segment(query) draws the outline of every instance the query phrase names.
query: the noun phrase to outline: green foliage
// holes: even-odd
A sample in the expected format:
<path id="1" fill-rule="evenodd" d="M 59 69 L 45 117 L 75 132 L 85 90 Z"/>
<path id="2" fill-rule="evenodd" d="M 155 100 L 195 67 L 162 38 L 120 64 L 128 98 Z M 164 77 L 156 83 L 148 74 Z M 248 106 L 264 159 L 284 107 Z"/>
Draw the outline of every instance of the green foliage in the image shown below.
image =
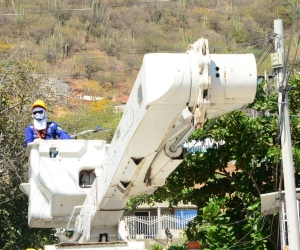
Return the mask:
<path id="1" fill-rule="evenodd" d="M 173 244 L 175 245 L 172 244 L 170 249 L 173 250 L 186 250 L 187 248 L 186 244 Z"/>
<path id="2" fill-rule="evenodd" d="M 175 250 L 185 250 L 187 249 L 186 245 L 182 244 L 171 244 L 170 248 L 168 249 Z M 162 246 L 158 244 L 155 244 L 151 246 L 150 250 L 163 250 L 164 246 Z"/>
<path id="3" fill-rule="evenodd" d="M 190 240 L 195 239 L 200 242 L 204 249 L 210 250 L 219 249 L 241 249 L 241 246 L 250 248 L 251 249 L 267 249 L 267 242 L 268 232 L 261 229 L 266 226 L 264 223 L 270 223 L 265 221 L 266 218 L 260 215 L 260 203 L 259 201 L 248 207 L 248 215 L 238 221 L 235 220 L 239 217 L 236 207 L 229 204 L 233 201 L 228 197 L 219 198 L 215 196 L 209 200 L 203 208 L 200 208 L 200 215 L 193 220 L 186 231 L 186 235 Z M 245 236 L 249 238 L 251 240 L 244 240 Z M 242 241 L 238 239 L 243 239 Z"/>
<path id="4" fill-rule="evenodd" d="M 272 94 L 266 93 L 266 91 L 264 90 L 268 89 L 268 82 L 263 82 L 262 84 L 258 85 L 256 97 L 255 102 L 250 105 L 249 107 L 253 108 L 261 114 L 263 114 L 268 111 L 268 112 L 272 114 L 276 114 L 278 112 L 278 108 L 277 104 L 278 100 L 278 95 L 276 94 Z"/>
<path id="5" fill-rule="evenodd" d="M 1 149 L 0 158 L 0 213 L 2 224 L 0 231 L 0 248 L 6 250 L 25 249 L 29 247 L 41 247 L 45 244 L 56 243 L 55 231 L 52 229 L 31 229 L 27 224 L 28 198 L 19 190 L 19 186 L 22 182 L 26 182 L 28 178 L 24 144 L 24 129 L 31 121 L 30 110 L 30 106 L 36 99 L 40 98 L 46 101 L 53 96 L 50 87 L 45 84 L 45 79 L 38 74 L 42 71 L 29 62 L 22 63 L 11 61 L 6 61 L 0 64 L 0 84 L 1 88 L 0 109 L 0 145 Z"/>
<path id="6" fill-rule="evenodd" d="M 163 248 L 163 246 L 156 244 L 155 244 L 151 246 L 150 250 L 162 250 Z"/>
<path id="7" fill-rule="evenodd" d="M 299 99 L 300 95 L 299 91 L 300 85 L 300 75 L 298 74 L 294 75 L 290 78 L 289 84 L 291 87 L 291 88 L 288 94 L 289 94 L 289 107 L 292 115 L 298 115 L 299 113 L 300 101 Z"/>
<path id="8" fill-rule="evenodd" d="M 19 185 L 24 182 L 27 182 L 27 165 L 25 156 L 24 139 L 24 130 L 27 125 L 32 122 L 30 105 L 37 99 L 43 99 L 48 105 L 50 117 L 53 110 L 53 106 L 50 101 L 55 96 L 52 92 L 52 87 L 47 80 L 40 73 L 43 71 L 28 62 L 23 63 L 11 61 L 0 64 L 0 84 L 1 88 L 0 97 L 0 144 L 1 148 L 0 159 L 0 215 L 4 223 L 0 229 L 0 249 L 9 250 L 32 248 L 41 248 L 45 245 L 52 244 L 57 242 L 56 231 L 53 229 L 41 229 L 29 228 L 27 224 L 28 202 L 28 197 L 19 190 Z M 114 133 L 114 130 L 118 123 L 121 115 L 120 113 L 115 113 L 111 102 L 102 102 L 102 105 L 90 105 L 79 108 L 75 101 L 67 99 L 64 95 L 64 99 L 77 115 L 68 115 L 63 118 L 68 120 L 60 120 L 67 131 L 74 134 L 88 129 L 93 129 L 98 125 L 105 128 L 112 128 L 111 131 L 101 133 L 101 132 L 86 136 L 86 138 L 104 139 L 110 141 Z M 55 105 L 59 106 L 63 101 L 56 96 Z"/>
<path id="9" fill-rule="evenodd" d="M 215 197 L 211 198 L 205 207 L 200 210 L 202 210 L 201 221 L 204 226 L 200 228 L 201 229 L 196 231 L 204 246 L 209 245 L 209 248 L 203 248 L 206 249 L 227 249 L 236 241 L 236 237 L 234 233 L 234 228 L 230 222 L 230 214 L 231 210 L 226 208 L 225 201 L 226 203 L 226 197 L 220 198 Z M 192 235 L 192 237 L 197 237 L 196 235 Z M 190 230 L 193 228 L 189 228 L 189 232 Z"/>

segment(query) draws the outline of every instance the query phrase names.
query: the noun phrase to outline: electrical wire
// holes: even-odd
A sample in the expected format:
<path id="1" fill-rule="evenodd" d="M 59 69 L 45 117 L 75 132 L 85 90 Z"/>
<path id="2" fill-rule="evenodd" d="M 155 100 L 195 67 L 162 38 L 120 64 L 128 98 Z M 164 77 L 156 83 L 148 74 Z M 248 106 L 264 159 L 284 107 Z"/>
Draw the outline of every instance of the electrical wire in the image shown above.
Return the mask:
<path id="1" fill-rule="evenodd" d="M 166 8 L 163 8 L 163 9 L 173 13 L 188 17 L 193 18 L 199 21 L 204 20 L 208 21 L 208 19 L 204 17 L 203 18 L 201 17 L 197 17 L 185 14 L 181 12 L 174 11 Z"/>
<path id="2" fill-rule="evenodd" d="M 198 139 L 191 148 L 188 148 L 192 150 L 199 141 L 204 137 L 206 133 L 210 128 L 217 120 L 219 117 L 216 117 L 208 126 Z M 189 154 L 190 154 L 190 152 L 186 152 L 184 155 L 184 157 Z"/>
<path id="3" fill-rule="evenodd" d="M 137 5 L 150 4 L 162 2 L 168 2 L 171 0 L 154 0 L 156 1 L 140 2 L 133 3 L 114 5 L 99 6 L 88 8 L 83 8 L 65 9 L 60 9 L 44 11 L 35 12 L 21 13 L 17 14 L 13 13 L 0 13 L 0 16 L 19 16 L 34 15 L 49 14 L 65 12 L 80 11 L 88 11 L 96 9 L 116 8 L 122 7 L 126 7 Z"/>
<path id="4" fill-rule="evenodd" d="M 262 241 L 266 239 L 269 239 L 270 235 L 269 235 L 265 237 L 257 240 L 258 239 L 255 239 L 251 241 L 242 242 L 239 244 L 234 246 L 241 246 L 243 245 L 246 243 L 250 243 Z M 244 246 L 243 247 L 243 249 L 251 249 L 255 248 L 256 250 L 255 246 L 244 247 Z"/>
<path id="5" fill-rule="evenodd" d="M 295 8 L 293 8 L 293 13 L 291 29 L 290 38 L 288 49 L 288 51 L 285 62 L 284 63 L 284 69 L 283 67 L 284 73 L 282 81 L 282 84 L 286 83 L 285 82 L 285 80 L 287 72 L 286 70 L 287 66 L 287 62 L 289 57 L 291 46 L 292 38 L 294 34 L 295 24 L 295 18 L 294 18 L 296 14 L 298 2 L 297 0 Z M 280 36 L 280 39 L 283 39 L 283 37 L 281 38 Z M 283 98 L 285 97 L 283 96 L 282 96 Z M 299 44 L 299 39 L 298 42 Z M 298 48 L 298 45 L 297 46 Z"/>
<path id="6" fill-rule="evenodd" d="M 267 38 L 263 38 L 254 40 L 249 42 L 249 41 L 241 43 L 238 43 L 239 46 L 245 46 L 255 44 L 262 44 L 270 41 L 268 40 L 272 38 L 273 37 L 269 37 Z"/>
<path id="7" fill-rule="evenodd" d="M 221 49 L 219 48 L 223 49 L 237 47 L 237 46 L 239 47 L 246 46 L 257 45 L 257 46 L 262 44 L 266 44 L 265 43 L 270 41 L 268 40 L 272 38 L 273 37 L 269 37 L 267 38 L 257 39 L 249 42 L 245 42 L 236 44 L 229 45 L 227 46 L 217 46 L 213 48 Z"/>
<path id="8" fill-rule="evenodd" d="M 245 48 L 236 52 L 240 53 L 242 51 L 250 49 L 250 48 L 258 46 L 266 43 L 266 39 L 262 39 L 258 41 L 247 42 L 236 45 L 220 46 L 216 46 L 212 48 L 215 49 L 232 48 L 237 46 L 239 47 L 246 46 L 252 46 L 249 48 Z M 60 61 L 65 60 L 69 60 L 70 58 L 69 56 L 81 56 L 83 57 L 91 55 L 95 56 L 94 55 L 96 54 L 92 54 L 86 53 L 88 54 L 80 53 L 68 53 L 68 55 L 64 53 L 53 53 L 54 56 L 62 55 L 66 55 L 66 58 L 61 58 L 55 59 L 57 58 L 51 58 L 47 59 L 43 58 L 30 59 L 28 55 L 27 54 L 28 59 L 17 59 L 20 60 L 44 60 L 53 61 L 58 60 Z M 183 53 L 187 50 L 169 50 L 167 51 L 151 51 L 151 53 Z M 143 55 L 146 53 L 144 52 L 134 52 L 130 53 L 122 53 L 122 55 Z M 34 52 L 33 52 L 29 54 L 31 55 L 48 55 L 48 53 Z M 100 59 L 104 59 L 100 57 L 86 57 L 85 59 L 89 60 L 92 59 Z M 0 52 L 0 54 L 8 54 L 5 52 Z M 5 61 L 7 59 L 0 59 L 1 61 Z M 212 49 L 211 47 L 210 50 Z"/>
<path id="9" fill-rule="evenodd" d="M 268 238 L 272 235 L 271 234 L 265 237 L 260 239 L 256 239 L 252 240 L 242 241 L 244 239 L 250 234 L 256 225 L 255 224 L 249 232 L 247 232 L 247 233 L 244 237 L 237 242 L 233 244 L 226 249 L 228 249 L 239 246 L 240 247 L 244 246 L 243 247 L 243 249 L 247 249 L 255 247 L 256 246 L 252 246 L 246 247 L 243 245 L 251 243 L 253 244 L 253 242 L 257 242 L 267 239 L 271 240 Z M 203 244 L 203 246 L 209 246 L 209 244 Z M 264 216 L 263 217 L 259 219 L 262 220 Z M 225 246 L 224 244 L 223 247 Z"/>
<path id="10" fill-rule="evenodd" d="M 216 226 L 228 226 L 235 225 L 247 220 L 248 219 L 242 219 L 242 220 L 231 223 L 225 224 L 213 224 Z M 203 224 L 202 223 L 201 228 L 208 228 L 212 225 L 207 224 Z M 189 223 L 193 225 L 198 225 L 200 224 L 195 221 L 191 220 Z"/>
<path id="11" fill-rule="evenodd" d="M 281 229 L 280 223 L 278 223 L 277 230 L 277 239 L 276 250 L 278 249 L 280 243 L 280 239 L 279 241 L 280 238 L 280 234 L 281 230 L 280 227 Z M 282 213 L 282 210 L 280 205 L 279 213 Z"/>
<path id="12" fill-rule="evenodd" d="M 265 47 L 265 48 L 258 57 L 257 62 L 258 66 L 260 66 L 266 59 L 269 55 L 275 51 L 273 43 L 274 39 L 274 36 L 268 39 L 267 44 Z M 261 59 L 263 54 L 265 54 L 262 60 Z"/>
<path id="13" fill-rule="evenodd" d="M 264 43 L 257 43 L 259 44 L 255 44 L 251 46 L 249 46 L 246 48 L 244 48 L 240 50 L 235 51 L 235 53 L 239 53 L 252 49 L 261 45 L 262 44 Z"/>
<path id="14" fill-rule="evenodd" d="M 60 58 L 58 59 L 52 58 L 46 59 L 48 60 L 50 61 L 53 60 L 65 60 L 70 59 L 69 55 L 76 56 L 87 56 L 92 55 L 90 56 L 95 56 L 95 54 L 83 53 L 67 53 L 69 54 L 63 53 L 53 53 L 52 55 L 56 56 L 59 55 L 64 55 L 67 57 L 65 58 Z M 248 46 L 250 45 L 257 46 L 266 42 L 264 41 L 254 41 L 250 42 L 247 42 L 238 44 L 239 47 L 244 46 Z M 165 52 L 172 53 L 181 53 L 187 51 L 185 50 L 169 50 L 167 51 L 151 51 L 151 53 L 167 53 Z M 146 53 L 144 52 L 131 52 L 127 53 L 122 53 L 122 55 L 143 55 Z M 30 55 L 26 57 L 28 57 L 32 55 L 47 55 L 50 53 L 34 52 L 30 52 Z M 218 49 L 221 48 L 227 48 L 236 47 L 236 45 L 231 45 L 227 46 L 219 46 L 213 47 Z M 104 59 L 101 57 L 86 57 L 86 59 Z M 4 54 L 3 55 L 7 54 L 7 52 L 0 52 L 0 54 Z M 41 59 L 43 60 L 47 60 L 42 58 L 38 58 L 34 60 L 38 60 Z M 3 59 L 1 60 L 5 60 L 7 59 Z M 17 59 L 20 60 L 22 59 Z"/>
<path id="15" fill-rule="evenodd" d="M 237 243 L 241 243 L 241 241 L 247 237 L 254 229 L 256 225 L 254 225 L 247 234 L 243 237 L 237 242 L 233 244 L 233 245 L 228 248 L 229 249 L 237 245 L 240 245 Z M 266 216 L 262 216 L 256 223 L 256 224 L 265 217 Z"/>
<path id="16" fill-rule="evenodd" d="M 296 47 L 296 51 L 292 62 L 292 67 L 290 71 L 289 72 L 287 79 L 287 83 L 288 83 L 291 75 L 294 69 L 296 59 L 298 52 L 299 45 L 300 41 L 300 35 L 299 33 L 298 40 Z"/>

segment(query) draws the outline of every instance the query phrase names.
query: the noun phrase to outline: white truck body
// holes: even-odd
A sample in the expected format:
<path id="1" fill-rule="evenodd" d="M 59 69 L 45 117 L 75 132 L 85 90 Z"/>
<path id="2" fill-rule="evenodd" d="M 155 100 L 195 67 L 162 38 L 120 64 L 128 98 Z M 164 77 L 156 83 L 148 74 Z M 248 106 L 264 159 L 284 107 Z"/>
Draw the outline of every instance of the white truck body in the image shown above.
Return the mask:
<path id="1" fill-rule="evenodd" d="M 97 248 L 116 249 L 144 249 L 143 243 L 130 241 L 126 231 L 124 222 L 119 225 L 119 221 L 129 198 L 141 193 L 150 195 L 160 186 L 164 185 L 166 179 L 183 160 L 183 150 L 181 145 L 194 129 L 201 128 L 208 118 L 216 117 L 240 108 L 253 101 L 256 93 L 257 78 L 255 57 L 251 54 L 237 55 L 209 55 L 207 39 L 200 39 L 189 47 L 186 53 L 169 54 L 165 53 L 145 55 L 142 66 L 132 90 L 122 118 L 110 145 L 103 141 L 69 140 L 54 140 L 50 141 L 38 140 L 29 144 L 27 152 L 29 159 L 29 182 L 21 184 L 20 188 L 29 196 L 28 222 L 30 227 L 59 228 L 74 228 L 75 239 L 61 239 L 61 244 L 54 246 L 46 246 L 45 249 L 93 249 Z M 106 242 L 97 243 L 100 239 Z"/>

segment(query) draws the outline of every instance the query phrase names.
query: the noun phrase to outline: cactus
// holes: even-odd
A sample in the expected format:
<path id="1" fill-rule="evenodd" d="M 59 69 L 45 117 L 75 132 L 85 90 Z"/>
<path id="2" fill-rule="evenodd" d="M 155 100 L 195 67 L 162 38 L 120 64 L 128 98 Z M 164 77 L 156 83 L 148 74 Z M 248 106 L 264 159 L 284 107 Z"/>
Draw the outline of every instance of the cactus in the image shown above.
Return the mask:
<path id="1" fill-rule="evenodd" d="M 185 0 L 179 0 L 179 6 L 182 12 L 183 11 L 187 8 L 186 7 L 187 1 Z"/>
<path id="2" fill-rule="evenodd" d="M 232 18 L 235 31 L 237 31 L 241 29 L 241 24 L 240 17 L 238 16 L 233 16 Z"/>

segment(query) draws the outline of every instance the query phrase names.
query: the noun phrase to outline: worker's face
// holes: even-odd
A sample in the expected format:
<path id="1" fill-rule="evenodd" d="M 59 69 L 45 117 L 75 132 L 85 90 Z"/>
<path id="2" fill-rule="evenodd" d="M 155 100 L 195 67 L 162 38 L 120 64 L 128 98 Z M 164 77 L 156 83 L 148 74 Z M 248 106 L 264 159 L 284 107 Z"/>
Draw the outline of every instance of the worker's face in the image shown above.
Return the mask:
<path id="1" fill-rule="evenodd" d="M 42 108 L 41 107 L 37 107 L 33 109 L 32 112 L 32 116 L 34 119 L 40 121 L 38 120 L 42 120 L 44 119 L 46 115 L 46 111 Z"/>

